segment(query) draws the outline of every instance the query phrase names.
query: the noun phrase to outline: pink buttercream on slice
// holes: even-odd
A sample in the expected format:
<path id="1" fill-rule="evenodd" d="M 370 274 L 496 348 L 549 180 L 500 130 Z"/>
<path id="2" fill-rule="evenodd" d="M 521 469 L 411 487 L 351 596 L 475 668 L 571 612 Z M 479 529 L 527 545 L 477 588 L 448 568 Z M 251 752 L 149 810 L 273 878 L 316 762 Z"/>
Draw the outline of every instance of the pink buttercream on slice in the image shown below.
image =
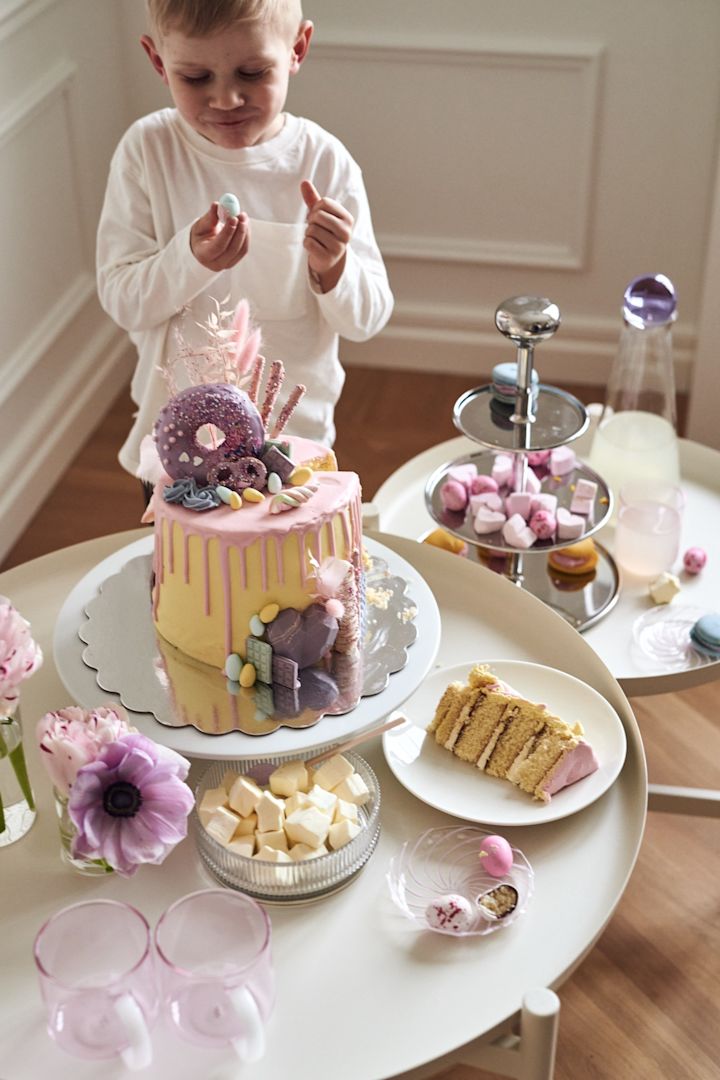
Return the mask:
<path id="1" fill-rule="evenodd" d="M 580 740 L 579 745 L 564 755 L 555 768 L 552 774 L 542 787 L 543 794 L 549 798 L 564 788 L 591 774 L 599 768 L 599 763 L 591 746 L 585 740 Z"/>

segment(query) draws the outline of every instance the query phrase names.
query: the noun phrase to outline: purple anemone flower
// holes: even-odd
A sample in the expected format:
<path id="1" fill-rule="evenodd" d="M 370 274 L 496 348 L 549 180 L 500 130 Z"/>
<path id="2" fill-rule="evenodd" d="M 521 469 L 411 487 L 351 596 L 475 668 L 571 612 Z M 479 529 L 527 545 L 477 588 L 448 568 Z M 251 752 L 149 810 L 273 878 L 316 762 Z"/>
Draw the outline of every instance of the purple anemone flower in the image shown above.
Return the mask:
<path id="1" fill-rule="evenodd" d="M 159 745 L 139 733 L 127 733 L 105 747 L 99 757 L 79 770 L 71 790 L 68 805 L 69 815 L 77 830 L 72 845 L 72 855 L 104 860 L 121 875 L 131 876 L 142 863 L 160 864 L 187 832 L 187 817 L 194 804 L 193 794 L 184 782 L 189 770 L 189 762 L 174 751 Z"/>

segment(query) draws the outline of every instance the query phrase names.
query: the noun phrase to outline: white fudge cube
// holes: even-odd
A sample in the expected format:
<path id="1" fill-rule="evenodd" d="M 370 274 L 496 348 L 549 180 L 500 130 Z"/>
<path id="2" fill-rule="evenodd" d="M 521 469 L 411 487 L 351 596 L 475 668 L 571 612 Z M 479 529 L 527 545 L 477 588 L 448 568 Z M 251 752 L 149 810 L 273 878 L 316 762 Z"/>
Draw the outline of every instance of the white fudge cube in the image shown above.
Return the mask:
<path id="1" fill-rule="evenodd" d="M 289 863 L 292 861 L 289 854 L 285 851 L 267 846 L 263 846 L 252 858 L 265 861 L 279 863 Z"/>
<path id="2" fill-rule="evenodd" d="M 227 793 L 223 787 L 209 789 L 205 792 L 198 806 L 198 814 L 203 825 L 205 827 L 215 811 L 220 807 L 226 805 L 227 801 Z"/>
<path id="3" fill-rule="evenodd" d="M 225 790 L 228 795 L 233 785 L 239 774 L 233 770 L 226 770 L 221 781 L 221 785 Z"/>
<path id="4" fill-rule="evenodd" d="M 326 813 L 332 820 L 337 802 L 337 795 L 330 791 L 323 788 L 315 784 L 308 794 L 308 805 L 316 806 L 320 811 Z"/>
<path id="5" fill-rule="evenodd" d="M 359 819 L 358 806 L 354 803 L 350 802 L 338 797 L 333 818 L 333 823 L 337 823 L 344 820 L 356 823 Z"/>
<path id="6" fill-rule="evenodd" d="M 285 814 L 288 818 L 295 810 L 307 807 L 311 804 L 307 793 L 298 791 L 287 799 L 285 803 Z"/>
<path id="7" fill-rule="evenodd" d="M 345 845 L 357 835 L 361 830 L 361 824 L 345 820 L 330 826 L 328 837 L 328 842 L 331 848 L 335 850 Z"/>
<path id="8" fill-rule="evenodd" d="M 226 845 L 228 851 L 248 858 L 252 857 L 255 851 L 255 839 L 253 835 L 244 835 L 236 836 Z"/>
<path id="9" fill-rule="evenodd" d="M 334 792 L 338 798 L 355 804 L 359 806 L 364 805 L 371 797 L 369 790 L 361 776 L 357 773 L 353 773 L 334 788 Z"/>
<path id="10" fill-rule="evenodd" d="M 236 831 L 236 837 L 244 835 L 254 835 L 257 828 L 257 814 L 253 812 L 245 818 L 240 818 Z"/>
<path id="11" fill-rule="evenodd" d="M 257 814 L 257 829 L 261 832 L 268 832 L 282 829 L 285 815 L 284 810 L 284 800 L 275 796 L 270 791 L 263 791 L 255 809 Z"/>
<path id="12" fill-rule="evenodd" d="M 244 818 L 250 815 L 255 809 L 262 796 L 262 791 L 254 781 L 248 777 L 239 776 L 233 784 L 228 797 L 229 806 Z"/>
<path id="13" fill-rule="evenodd" d="M 288 851 L 288 843 L 286 833 L 282 828 L 278 830 L 263 832 L 257 831 L 255 835 L 258 851 L 265 847 L 270 847 L 285 851 Z"/>
<path id="14" fill-rule="evenodd" d="M 312 776 L 313 784 L 329 790 L 333 789 L 339 783 L 354 773 L 354 767 L 343 755 L 337 754 L 322 763 L 315 771 Z"/>
<path id="15" fill-rule="evenodd" d="M 320 844 L 318 847 L 314 848 L 304 843 L 296 843 L 290 850 L 290 856 L 293 861 L 302 861 L 316 858 L 323 854 L 327 854 L 328 850 L 325 844 Z"/>
<path id="16" fill-rule="evenodd" d="M 287 798 L 299 791 L 307 792 L 309 784 L 308 773 L 304 763 L 298 760 L 284 763 L 271 773 L 269 779 L 269 785 L 273 794 Z"/>
<path id="17" fill-rule="evenodd" d="M 205 827 L 208 833 L 221 844 L 225 845 L 233 838 L 239 819 L 238 815 L 226 807 L 221 806 L 216 809 L 208 821 Z"/>
<path id="18" fill-rule="evenodd" d="M 286 819 L 285 828 L 288 838 L 292 844 L 304 843 L 311 847 L 317 847 L 326 841 L 330 825 L 330 820 L 327 815 L 315 807 L 310 807 L 297 810 Z"/>

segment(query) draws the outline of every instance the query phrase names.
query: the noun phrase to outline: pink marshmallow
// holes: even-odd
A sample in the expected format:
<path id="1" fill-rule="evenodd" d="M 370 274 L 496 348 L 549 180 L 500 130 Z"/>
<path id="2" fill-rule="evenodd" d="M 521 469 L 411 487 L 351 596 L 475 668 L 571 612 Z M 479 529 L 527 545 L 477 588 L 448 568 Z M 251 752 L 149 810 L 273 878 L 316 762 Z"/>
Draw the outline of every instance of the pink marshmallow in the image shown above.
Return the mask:
<path id="1" fill-rule="evenodd" d="M 468 494 L 467 489 L 463 483 L 456 479 L 449 479 L 445 481 L 440 490 L 440 496 L 443 507 L 448 510 L 453 511 L 460 511 L 464 510 L 468 502 Z"/>
<path id="2" fill-rule="evenodd" d="M 534 513 L 539 510 L 543 510 L 549 512 L 554 516 L 556 512 L 558 499 L 555 495 L 548 493 L 538 493 L 533 497 L 532 506 L 532 512 Z"/>
<path id="3" fill-rule="evenodd" d="M 575 452 L 568 446 L 561 446 L 552 450 L 550 456 L 550 470 L 552 474 L 562 476 L 571 472 L 575 467 L 577 463 Z"/>
<path id="4" fill-rule="evenodd" d="M 468 488 L 477 474 L 477 467 L 472 463 L 463 463 L 455 465 L 448 469 L 447 475 L 447 479 L 456 481 Z"/>
<path id="5" fill-rule="evenodd" d="M 477 533 L 483 535 L 497 531 L 506 521 L 506 515 L 500 512 L 491 510 L 489 508 L 481 506 L 477 512 L 474 519 L 473 526 Z"/>
<path id="6" fill-rule="evenodd" d="M 573 514 L 579 514 L 585 516 L 591 521 L 593 520 L 594 504 L 594 500 L 586 498 L 580 497 L 576 491 L 572 499 L 570 506 L 570 512 Z"/>
<path id="7" fill-rule="evenodd" d="M 707 562 L 707 554 L 704 549 L 697 547 L 691 547 L 683 554 L 683 564 L 685 571 L 691 574 L 696 574 L 701 572 Z"/>
<path id="8" fill-rule="evenodd" d="M 564 540 L 579 539 L 583 534 L 586 528 L 586 521 L 581 517 L 573 514 L 566 509 L 562 507 L 558 509 L 556 517 L 557 525 L 557 533 L 558 539 Z"/>
<path id="9" fill-rule="evenodd" d="M 501 454 L 497 454 L 494 460 L 492 470 L 492 479 L 495 480 L 499 487 L 512 485 L 514 468 L 513 458 L 509 455 Z"/>
<path id="10" fill-rule="evenodd" d="M 525 477 L 525 486 L 524 491 L 533 495 L 540 493 L 541 483 L 534 471 L 531 469 L 527 469 Z"/>
<path id="11" fill-rule="evenodd" d="M 487 492 L 471 496 L 469 502 L 471 514 L 476 514 L 480 507 L 484 507 L 493 511 L 503 511 L 504 507 L 504 503 L 502 497 L 498 494 L 494 492 Z"/>
<path id="12" fill-rule="evenodd" d="M 529 525 L 539 540 L 543 540 L 550 539 L 554 534 L 556 530 L 557 524 L 554 514 L 546 510 L 539 509 L 530 517 Z"/>
<path id="13" fill-rule="evenodd" d="M 498 482 L 489 475 L 480 474 L 472 478 L 469 488 L 471 495 L 487 493 L 494 493 L 498 491 Z"/>
<path id="14" fill-rule="evenodd" d="M 515 514 L 507 520 L 502 529 L 502 534 L 505 541 L 511 546 L 526 549 L 530 547 L 535 543 L 536 537 L 535 533 L 530 529 L 520 514 Z"/>
<path id="15" fill-rule="evenodd" d="M 518 513 L 526 521 L 530 518 L 533 497 L 530 493 L 524 492 L 512 492 L 505 500 L 505 511 L 509 518 Z"/>
<path id="16" fill-rule="evenodd" d="M 597 494 L 598 488 L 598 484 L 585 478 L 581 478 L 576 481 L 574 496 L 584 499 L 594 500 Z"/>
<path id="17" fill-rule="evenodd" d="M 551 450 L 540 450 L 538 451 L 529 451 L 527 454 L 527 458 L 530 465 L 534 467 L 545 465 L 550 458 Z"/>

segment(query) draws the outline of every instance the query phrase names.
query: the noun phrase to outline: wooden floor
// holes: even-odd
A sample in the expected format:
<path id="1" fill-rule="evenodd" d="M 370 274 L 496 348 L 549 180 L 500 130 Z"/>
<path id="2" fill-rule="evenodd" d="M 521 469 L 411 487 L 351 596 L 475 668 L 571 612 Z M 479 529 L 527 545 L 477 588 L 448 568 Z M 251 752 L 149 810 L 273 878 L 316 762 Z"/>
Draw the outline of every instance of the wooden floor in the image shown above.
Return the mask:
<path id="1" fill-rule="evenodd" d="M 559 992 L 562 1004 L 556 1080 L 716 1080 L 720 1075 L 720 821 L 653 813 L 649 819 L 641 855 L 626 893 L 598 945 Z M 474 381 L 461 377 L 352 368 L 337 413 L 338 440 L 335 448 L 342 467 L 359 472 L 367 499 L 390 473 L 419 451 L 456 434 L 450 420 L 452 403 Z M 130 401 L 122 395 L 7 558 L 3 569 L 75 542 L 137 526 L 143 508 L 139 484 L 121 471 L 115 455 L 129 427 Z M 632 700 L 643 735 L 651 778 L 658 783 L 720 788 L 720 723 L 718 719 L 718 690 L 712 685 L 683 693 Z M 450 1080 L 485 1080 L 488 1074 L 458 1067 L 443 1075 Z M 585 401 L 598 400 L 598 390 L 579 392 Z M 493 992 L 479 980 L 478 994 Z"/>

